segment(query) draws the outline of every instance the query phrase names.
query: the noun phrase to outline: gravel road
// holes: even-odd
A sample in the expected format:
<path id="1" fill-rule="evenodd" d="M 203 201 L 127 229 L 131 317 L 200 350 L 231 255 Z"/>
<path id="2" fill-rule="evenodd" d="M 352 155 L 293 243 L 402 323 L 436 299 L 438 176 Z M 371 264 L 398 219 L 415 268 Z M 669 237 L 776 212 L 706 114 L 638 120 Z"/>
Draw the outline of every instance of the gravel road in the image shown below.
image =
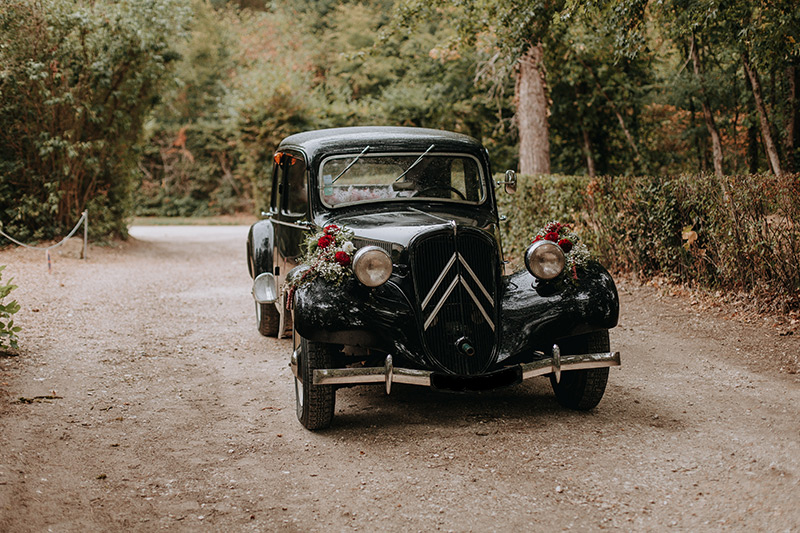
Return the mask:
<path id="1" fill-rule="evenodd" d="M 380 386 L 340 390 L 333 428 L 314 434 L 296 421 L 288 341 L 264 338 L 257 334 L 245 258 L 246 227 L 132 227 L 132 241 L 116 247 L 91 247 L 87 261 L 78 259 L 79 242 L 54 255 L 50 274 L 42 252 L 14 249 L 0 252 L 4 280 L 15 277 L 21 349 L 17 356 L 0 356 L 0 532 L 172 531 L 537 531 L 618 529 L 628 531 L 800 531 L 800 334 L 758 319 L 750 323 L 731 319 L 650 286 L 621 282 L 622 318 L 611 334 L 612 348 L 622 353 L 623 367 L 612 369 L 605 399 L 589 414 L 559 409 L 545 378 L 502 391 L 478 395 L 445 394 L 396 384 L 388 397 Z"/>

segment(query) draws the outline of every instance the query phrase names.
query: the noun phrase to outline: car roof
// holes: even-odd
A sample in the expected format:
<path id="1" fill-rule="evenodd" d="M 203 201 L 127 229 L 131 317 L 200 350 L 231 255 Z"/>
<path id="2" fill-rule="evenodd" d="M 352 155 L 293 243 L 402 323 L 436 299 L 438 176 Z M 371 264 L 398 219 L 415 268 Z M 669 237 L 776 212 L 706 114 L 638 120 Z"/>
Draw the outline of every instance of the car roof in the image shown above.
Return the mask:
<path id="1" fill-rule="evenodd" d="M 378 153 L 388 151 L 398 151 L 421 152 L 434 145 L 430 153 L 466 152 L 483 159 L 485 152 L 480 142 L 469 136 L 449 131 L 421 128 L 381 126 L 362 126 L 325 129 L 303 132 L 286 137 L 279 145 L 278 150 L 296 148 L 305 152 L 309 160 L 314 165 L 320 157 L 334 154 L 359 152 L 370 145 L 369 153 Z"/>

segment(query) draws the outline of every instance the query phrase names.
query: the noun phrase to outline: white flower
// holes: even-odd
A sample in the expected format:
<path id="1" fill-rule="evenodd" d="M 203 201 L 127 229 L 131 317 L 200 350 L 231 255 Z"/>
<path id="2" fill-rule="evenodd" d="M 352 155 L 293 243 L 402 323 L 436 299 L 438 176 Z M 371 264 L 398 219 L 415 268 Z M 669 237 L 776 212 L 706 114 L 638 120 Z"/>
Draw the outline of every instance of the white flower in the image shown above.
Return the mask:
<path id="1" fill-rule="evenodd" d="M 348 254 L 352 254 L 356 249 L 354 245 L 351 241 L 346 241 L 342 246 L 342 250 L 346 253 Z"/>

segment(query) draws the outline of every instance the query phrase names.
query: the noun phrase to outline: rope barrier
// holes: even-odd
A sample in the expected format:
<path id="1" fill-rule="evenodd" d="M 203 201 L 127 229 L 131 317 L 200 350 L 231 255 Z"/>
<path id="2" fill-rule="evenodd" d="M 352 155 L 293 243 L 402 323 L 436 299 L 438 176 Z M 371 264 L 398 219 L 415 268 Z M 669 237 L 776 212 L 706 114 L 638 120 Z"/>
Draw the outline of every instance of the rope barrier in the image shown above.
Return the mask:
<path id="1" fill-rule="evenodd" d="M 17 240 L 5 233 L 2 229 L 2 222 L 0 222 L 0 235 L 18 245 L 26 248 L 47 251 L 48 262 L 49 264 L 49 250 L 60 246 L 69 239 L 74 236 L 81 224 L 84 223 L 84 244 L 81 256 L 82 259 L 86 259 L 88 235 L 88 211 L 85 209 L 75 226 L 69 234 L 57 243 L 47 247 L 39 247 L 25 244 Z"/>

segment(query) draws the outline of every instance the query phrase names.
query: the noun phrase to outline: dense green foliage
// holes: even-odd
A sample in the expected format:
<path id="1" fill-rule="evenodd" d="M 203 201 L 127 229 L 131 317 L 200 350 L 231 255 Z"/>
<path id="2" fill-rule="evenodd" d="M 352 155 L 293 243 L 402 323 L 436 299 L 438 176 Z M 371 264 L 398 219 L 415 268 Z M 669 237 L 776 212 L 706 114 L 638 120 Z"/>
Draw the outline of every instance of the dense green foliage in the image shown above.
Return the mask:
<path id="1" fill-rule="evenodd" d="M 19 311 L 20 307 L 15 299 L 6 304 L 3 303 L 5 298 L 17 287 L 11 283 L 12 279 L 5 283 L 0 279 L 0 351 L 7 345 L 14 349 L 18 348 L 17 335 L 22 329 L 18 326 L 14 326 L 13 315 Z M 7 267 L 4 265 L 0 265 L 0 278 L 2 277 L 2 271 Z"/>
<path id="2" fill-rule="evenodd" d="M 645 278 L 665 276 L 674 281 L 707 287 L 751 292 L 767 305 L 800 306 L 800 273 L 796 267 L 800 260 L 800 176 L 763 174 L 719 177 L 711 175 L 696 176 L 612 177 L 591 178 L 584 176 L 522 176 L 516 196 L 499 194 L 500 210 L 509 216 L 503 228 L 506 253 L 518 261 L 530 241 L 534 231 L 551 219 L 571 223 L 584 241 L 603 263 L 610 267 L 635 272 Z"/>
<path id="3" fill-rule="evenodd" d="M 274 1 L 248 4 L 259 9 L 239 9 L 241 2 L 194 2 L 195 21 L 191 39 L 181 46 L 185 60 L 178 68 L 179 85 L 165 97 L 152 122 L 137 210 L 144 214 L 214 214 L 263 207 L 273 148 L 283 135 L 310 128 L 364 124 L 401 124 L 449 129 L 471 134 L 485 142 L 497 170 L 517 166 L 513 94 L 515 61 L 533 39 L 543 40 L 550 105 L 550 147 L 553 171 L 566 174 L 630 175 L 686 174 L 713 171 L 712 149 L 702 107 L 707 102 L 721 136 L 725 171 L 739 174 L 769 171 L 751 87 L 741 64 L 746 53 L 761 75 L 769 122 L 786 170 L 794 170 L 800 142 L 796 86 L 800 53 L 800 10 L 786 1 L 760 7 L 744 1 L 648 2 L 642 0 L 531 2 L 515 0 L 448 0 Z M 690 59 L 691 46 L 698 48 L 702 78 L 695 75 Z"/>
<path id="4" fill-rule="evenodd" d="M 491 93 L 488 83 L 474 83 L 480 63 L 474 53 L 456 53 L 444 46 L 454 35 L 446 25 L 429 23 L 408 34 L 389 32 L 393 0 L 376 0 L 361 2 L 293 2 L 273 1 L 267 10 L 241 10 L 219 7 L 199 1 L 193 4 L 195 14 L 191 37 L 179 48 L 184 59 L 175 71 L 179 82 L 164 98 L 148 127 L 150 142 L 141 163 L 142 185 L 137 194 L 138 214 L 192 215 L 228 213 L 239 210 L 255 211 L 264 207 L 274 148 L 283 136 L 307 129 L 352 125 L 391 124 L 432 127 L 466 132 L 484 140 L 500 167 L 513 165 L 515 148 L 506 119 L 512 115 L 508 98 Z"/>
<path id="5" fill-rule="evenodd" d="M 592 157 L 599 173 L 688 173 L 712 168 L 709 134 L 704 122 L 703 103 L 707 103 L 721 133 L 726 173 L 770 170 L 763 153 L 765 142 L 753 96 L 754 90 L 743 69 L 746 57 L 754 66 L 766 103 L 765 117 L 778 145 L 779 156 L 787 169 L 793 170 L 799 153 L 797 92 L 800 55 L 800 6 L 792 0 L 765 3 L 742 0 L 604 0 L 593 2 L 562 0 L 548 2 L 516 0 L 399 0 L 399 24 L 411 28 L 421 20 L 448 18 L 459 31 L 458 49 L 476 47 L 501 60 L 500 75 L 509 77 L 519 56 L 539 40 L 547 53 L 544 64 L 550 97 L 550 147 L 555 171 L 565 173 L 591 172 L 586 159 Z M 697 50 L 699 74 L 694 73 L 691 50 Z"/>
<path id="6" fill-rule="evenodd" d="M 23 240 L 49 238 L 69 231 L 85 208 L 92 213 L 92 235 L 126 234 L 126 217 L 132 210 L 130 196 L 136 180 L 137 146 L 142 137 L 142 125 L 159 97 L 169 64 L 178 58 L 171 44 L 178 39 L 187 12 L 177 0 L 139 0 L 82 2 L 73 0 L 6 0 L 0 10 L 0 193 L 0 214 L 6 231 Z"/>

